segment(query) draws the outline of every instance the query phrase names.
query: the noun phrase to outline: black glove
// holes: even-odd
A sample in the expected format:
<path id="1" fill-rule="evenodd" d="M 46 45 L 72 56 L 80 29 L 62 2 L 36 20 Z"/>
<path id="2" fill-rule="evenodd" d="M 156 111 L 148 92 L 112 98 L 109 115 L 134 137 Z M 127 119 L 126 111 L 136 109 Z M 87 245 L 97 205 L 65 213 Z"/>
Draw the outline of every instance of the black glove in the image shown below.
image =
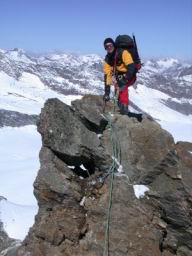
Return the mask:
<path id="1" fill-rule="evenodd" d="M 110 86 L 106 85 L 105 86 L 105 93 L 103 97 L 104 102 L 105 101 L 109 101 L 110 99 L 110 95 L 109 97 L 110 93 Z"/>

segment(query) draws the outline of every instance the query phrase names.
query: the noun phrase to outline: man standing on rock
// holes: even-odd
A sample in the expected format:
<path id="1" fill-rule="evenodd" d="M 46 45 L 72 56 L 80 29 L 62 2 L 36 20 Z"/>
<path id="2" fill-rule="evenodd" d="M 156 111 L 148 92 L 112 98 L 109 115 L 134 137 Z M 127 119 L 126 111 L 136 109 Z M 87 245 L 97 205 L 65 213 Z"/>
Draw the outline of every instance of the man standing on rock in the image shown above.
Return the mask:
<path id="1" fill-rule="evenodd" d="M 106 38 L 104 41 L 104 47 L 107 52 L 104 63 L 104 73 L 105 93 L 103 98 L 105 102 L 110 101 L 110 87 L 113 83 L 116 87 L 115 89 L 119 92 L 118 99 L 118 104 L 120 111 L 121 115 L 127 115 L 130 117 L 135 117 L 140 123 L 142 120 L 142 114 L 133 113 L 128 110 L 129 99 L 128 94 L 128 86 L 133 85 L 136 80 L 136 71 L 135 64 L 131 55 L 128 50 L 119 48 L 117 48 L 115 43 L 112 38 Z"/>

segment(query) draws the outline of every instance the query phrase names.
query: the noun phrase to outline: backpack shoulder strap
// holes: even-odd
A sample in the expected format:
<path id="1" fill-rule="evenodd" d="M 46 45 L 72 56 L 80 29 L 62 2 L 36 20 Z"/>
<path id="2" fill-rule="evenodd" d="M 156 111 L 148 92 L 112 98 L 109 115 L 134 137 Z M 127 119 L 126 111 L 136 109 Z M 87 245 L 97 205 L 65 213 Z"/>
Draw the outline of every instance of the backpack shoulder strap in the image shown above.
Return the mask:
<path id="1" fill-rule="evenodd" d="M 109 61 L 110 63 L 108 55 L 106 55 L 104 60 L 106 60 L 104 61 L 108 64 L 110 64 Z"/>
<path id="2" fill-rule="evenodd" d="M 117 57 L 118 54 L 118 51 L 116 48 L 115 52 L 114 61 L 113 69 L 113 73 L 114 73 L 116 72 L 117 60 L 118 55 Z"/>
<path id="3" fill-rule="evenodd" d="M 114 71 L 115 70 L 117 65 L 118 67 L 121 63 L 122 65 L 123 60 L 122 62 L 122 55 L 124 50 L 121 48 L 117 48 L 116 51 L 115 56 L 115 60 L 114 64 L 116 65 L 114 65 L 115 67 Z"/>

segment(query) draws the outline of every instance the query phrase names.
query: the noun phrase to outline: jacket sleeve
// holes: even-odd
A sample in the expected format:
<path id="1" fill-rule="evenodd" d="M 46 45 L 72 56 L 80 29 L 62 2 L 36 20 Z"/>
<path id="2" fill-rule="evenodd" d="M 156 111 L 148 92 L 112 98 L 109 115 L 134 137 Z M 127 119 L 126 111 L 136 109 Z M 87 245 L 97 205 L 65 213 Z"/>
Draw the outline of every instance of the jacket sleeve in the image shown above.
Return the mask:
<path id="1" fill-rule="evenodd" d="M 128 81 L 132 79 L 135 76 L 136 72 L 136 68 L 134 62 L 130 53 L 126 50 L 124 50 L 122 56 L 122 58 L 123 62 L 127 69 L 126 77 Z"/>
<path id="2" fill-rule="evenodd" d="M 112 69 L 113 69 L 105 60 L 104 62 L 103 69 L 104 73 L 104 77 L 105 85 L 112 85 Z"/>

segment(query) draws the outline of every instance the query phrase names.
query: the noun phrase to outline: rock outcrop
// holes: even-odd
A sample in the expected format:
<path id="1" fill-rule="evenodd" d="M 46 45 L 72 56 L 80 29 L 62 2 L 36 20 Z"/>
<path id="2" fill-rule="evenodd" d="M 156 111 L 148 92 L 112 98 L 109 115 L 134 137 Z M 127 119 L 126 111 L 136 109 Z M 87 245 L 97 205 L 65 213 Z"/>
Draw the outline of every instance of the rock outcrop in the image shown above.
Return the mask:
<path id="1" fill-rule="evenodd" d="M 28 125 L 31 125 L 36 124 L 38 117 L 38 115 L 31 115 L 20 113 L 19 112 L 2 109 L 0 109 L 0 127 L 6 126 L 17 127 Z"/>
<path id="2" fill-rule="evenodd" d="M 3 225 L 0 221 L 0 252 L 7 248 L 13 244 L 14 240 L 9 238 L 5 231 L 3 229 Z"/>
<path id="3" fill-rule="evenodd" d="M 0 256 L 8 255 L 8 251 L 10 250 L 15 253 L 12 255 L 16 255 L 16 253 L 17 247 L 21 246 L 21 243 L 19 243 L 19 240 L 16 240 L 9 237 L 5 231 L 3 227 L 3 224 L 0 220 Z M 1 196 L 0 197 L 0 202 L 1 200 L 5 200 L 7 199 Z M 0 210 L 0 216 L 1 214 L 1 208 Z"/>
<path id="4" fill-rule="evenodd" d="M 15 255 L 20 256 L 99 256 L 104 255 L 104 246 L 108 243 L 109 256 L 192 256 L 192 213 L 191 209 L 192 201 L 192 163 L 186 160 L 185 149 L 182 145 L 175 145 L 173 138 L 169 133 L 161 128 L 159 124 L 146 118 L 140 123 L 135 119 L 122 116 L 117 113 L 110 115 L 115 133 L 121 147 L 121 166 L 124 171 L 120 173 L 116 171 L 113 184 L 113 192 L 109 230 L 109 240 L 106 236 L 106 225 L 108 217 L 109 195 L 111 184 L 111 176 L 108 172 L 113 161 L 112 156 L 112 145 L 110 139 L 111 127 L 107 126 L 107 121 L 103 113 L 102 97 L 87 95 L 80 100 L 74 101 L 71 108 L 55 98 L 47 101 L 41 113 L 38 125 L 38 130 L 42 136 L 42 148 L 40 154 L 41 167 L 34 183 L 34 192 L 39 204 L 39 211 L 35 219 L 35 223 Z M 149 189 L 142 198 L 136 198 L 133 186 L 137 185 L 146 185 Z M 186 156 L 191 160 L 191 154 Z"/>

